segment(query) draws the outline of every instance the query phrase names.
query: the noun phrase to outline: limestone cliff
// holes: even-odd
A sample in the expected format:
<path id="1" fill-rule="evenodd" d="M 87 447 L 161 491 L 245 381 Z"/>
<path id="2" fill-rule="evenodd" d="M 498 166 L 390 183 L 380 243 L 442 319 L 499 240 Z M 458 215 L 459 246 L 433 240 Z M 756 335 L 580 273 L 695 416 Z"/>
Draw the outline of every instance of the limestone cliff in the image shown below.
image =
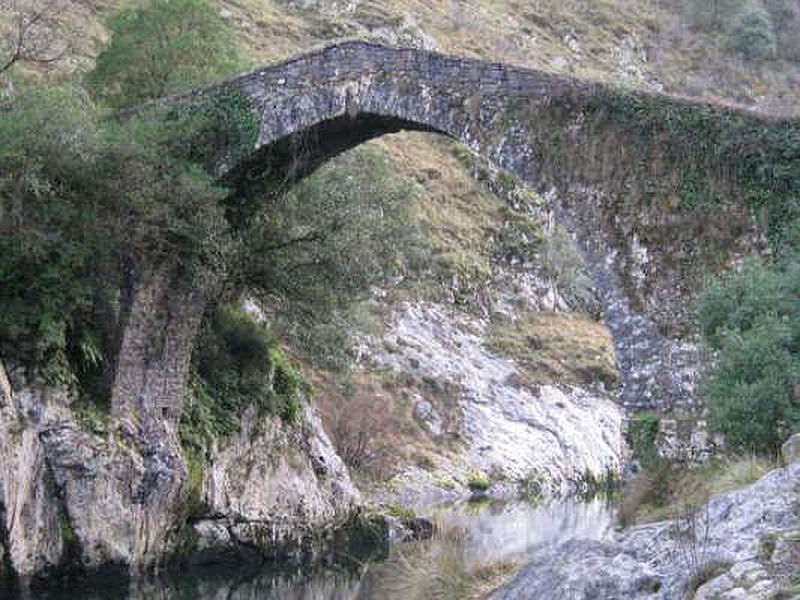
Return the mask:
<path id="1" fill-rule="evenodd" d="M 291 427 L 275 417 L 250 412 L 243 417 L 242 433 L 230 440 L 221 440 L 204 473 L 200 506 L 193 504 L 190 478 L 174 425 L 167 421 L 94 418 L 65 390 L 26 378 L 22 369 L 11 369 L 9 379 L 0 371 L 0 527 L 4 561 L 23 582 L 62 570 L 81 571 L 113 566 L 135 573 L 153 568 L 185 554 L 227 552 L 243 547 L 264 557 L 292 554 L 302 557 L 324 550 L 325 534 L 345 521 L 359 498 L 320 425 L 313 408 L 304 404 L 302 423 Z"/>

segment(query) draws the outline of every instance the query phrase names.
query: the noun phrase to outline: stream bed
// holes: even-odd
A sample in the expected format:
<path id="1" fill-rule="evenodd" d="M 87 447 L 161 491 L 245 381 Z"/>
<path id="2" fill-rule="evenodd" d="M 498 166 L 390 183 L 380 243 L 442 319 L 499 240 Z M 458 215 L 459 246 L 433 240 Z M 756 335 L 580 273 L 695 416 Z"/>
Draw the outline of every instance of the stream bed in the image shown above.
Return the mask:
<path id="1" fill-rule="evenodd" d="M 462 574 L 502 563 L 522 562 L 542 545 L 558 543 L 572 539 L 600 540 L 609 536 L 614 527 L 614 510 L 606 499 L 587 501 L 568 500 L 534 505 L 523 501 L 466 503 L 422 513 L 435 523 L 437 532 L 432 539 L 395 545 L 384 561 L 367 565 L 278 572 L 267 566 L 237 566 L 199 567 L 166 577 L 131 583 L 112 578 L 99 579 L 20 596 L 20 600 L 170 600 L 398 600 L 435 597 L 441 594 L 441 587 L 458 585 Z"/>

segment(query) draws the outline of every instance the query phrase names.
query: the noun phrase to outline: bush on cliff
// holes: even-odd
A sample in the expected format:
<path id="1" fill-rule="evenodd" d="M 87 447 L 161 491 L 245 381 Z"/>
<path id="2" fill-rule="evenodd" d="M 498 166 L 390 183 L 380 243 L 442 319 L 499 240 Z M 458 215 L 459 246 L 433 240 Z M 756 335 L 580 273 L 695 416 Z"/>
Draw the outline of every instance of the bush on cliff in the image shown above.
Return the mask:
<path id="1" fill-rule="evenodd" d="M 277 415 L 289 424 L 297 424 L 301 410 L 301 394 L 311 392 L 311 387 L 298 368 L 286 355 L 268 329 L 249 313 L 234 305 L 224 304 L 211 311 L 204 324 L 193 359 L 189 398 L 182 414 L 180 432 L 182 443 L 187 450 L 202 458 L 210 452 L 216 441 L 239 431 L 243 412 L 249 407 L 254 407 L 263 414 Z"/>
<path id="2" fill-rule="evenodd" d="M 73 373 L 60 369 L 68 378 L 96 368 L 103 358 L 114 358 L 118 321 L 123 318 L 130 275 L 168 257 L 177 257 L 189 277 L 219 264 L 226 251 L 224 210 L 220 203 L 226 193 L 203 167 L 194 143 L 217 125 L 219 115 L 207 112 L 201 115 L 159 111 L 145 112 L 123 121 L 108 119 L 78 87 L 67 87 L 23 93 L 5 102 L 0 113 L 0 250 L 0 352 L 35 365 L 71 363 Z"/>
<path id="3" fill-rule="evenodd" d="M 706 342 L 716 354 L 716 359 L 702 382 L 701 393 L 710 410 L 712 427 L 724 434 L 728 445 L 732 450 L 774 454 L 789 434 L 800 427 L 800 261 L 796 259 L 773 265 L 754 261 L 748 263 L 738 272 L 713 280 L 700 295 L 698 302 L 699 323 Z"/>
<path id="4" fill-rule="evenodd" d="M 96 95 L 110 106 L 117 108 L 134 105 L 172 93 L 189 89 L 210 83 L 244 70 L 244 62 L 240 55 L 233 31 L 221 17 L 217 8 L 205 0 L 151 0 L 147 5 L 126 8 L 112 16 L 108 22 L 112 42 L 98 56 L 95 69 L 87 75 L 87 83 Z"/>

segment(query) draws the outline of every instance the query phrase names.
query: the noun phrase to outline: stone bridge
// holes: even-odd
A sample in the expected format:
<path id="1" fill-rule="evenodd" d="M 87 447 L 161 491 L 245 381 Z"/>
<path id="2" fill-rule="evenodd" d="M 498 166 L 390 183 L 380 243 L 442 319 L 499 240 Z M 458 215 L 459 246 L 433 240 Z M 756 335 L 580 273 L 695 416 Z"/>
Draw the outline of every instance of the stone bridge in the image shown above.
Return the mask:
<path id="1" fill-rule="evenodd" d="M 356 42 L 341 44 L 246 74 L 224 83 L 167 101 L 194 102 L 226 90 L 244 94 L 259 122 L 259 133 L 251 153 L 225 164 L 224 177 L 245 197 L 292 184 L 335 155 L 377 136 L 402 130 L 432 131 L 456 139 L 497 166 L 513 173 L 546 197 L 559 220 L 575 234 L 602 298 L 605 320 L 612 331 L 624 376 L 623 401 L 629 409 L 693 409 L 696 356 L 687 302 L 705 273 L 758 246 L 761 235 L 745 199 L 750 191 L 753 155 L 765 154 L 768 134 L 784 130 L 796 132 L 797 122 L 773 120 L 740 110 L 641 92 L 625 91 L 537 71 L 423 51 Z M 152 403 L 169 405 L 171 393 Z M 115 409 L 123 406 L 115 394 Z"/>

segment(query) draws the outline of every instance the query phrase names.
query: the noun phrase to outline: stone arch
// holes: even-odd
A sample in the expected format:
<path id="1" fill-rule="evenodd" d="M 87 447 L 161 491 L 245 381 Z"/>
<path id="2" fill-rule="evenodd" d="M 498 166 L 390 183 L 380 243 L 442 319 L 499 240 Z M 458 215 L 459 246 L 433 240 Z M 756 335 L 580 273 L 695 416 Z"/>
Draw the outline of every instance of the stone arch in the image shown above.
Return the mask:
<path id="1" fill-rule="evenodd" d="M 687 114 L 724 127 L 744 123 L 758 127 L 782 127 L 749 113 L 641 92 L 623 91 L 528 69 L 410 49 L 398 49 L 354 41 L 313 52 L 165 102 L 194 102 L 223 90 L 237 92 L 247 98 L 260 127 L 254 147 L 234 164 L 225 165 L 223 177 L 243 195 L 283 183 L 291 185 L 333 156 L 377 136 L 402 130 L 436 132 L 456 139 L 501 168 L 509 170 L 550 199 L 555 216 L 573 232 L 583 252 L 604 306 L 604 318 L 613 335 L 624 378 L 623 401 L 629 409 L 697 408 L 694 399 L 696 348 L 683 330 L 670 331 L 671 320 L 684 320 L 687 310 L 680 295 L 666 296 L 697 255 L 690 246 L 709 222 L 720 236 L 712 242 L 730 252 L 750 250 L 755 225 L 743 203 L 732 203 L 706 215 L 664 211 L 655 203 L 626 207 L 631 189 L 638 186 L 641 198 L 673 198 L 685 174 L 664 159 L 688 153 L 703 164 L 688 164 L 689 171 L 736 195 L 728 163 L 707 159 L 706 139 L 696 144 L 667 126 L 676 114 Z M 170 377 L 158 377 L 150 403 L 159 406 L 176 404 L 188 359 L 184 358 L 167 367 L 158 367 Z M 653 129 L 654 142 L 644 150 L 636 146 L 637 120 L 641 115 Z M 125 411 L 134 393 L 112 393 L 112 404 L 117 411 Z M 655 226 L 677 238 L 660 249 L 663 239 L 649 240 Z"/>

